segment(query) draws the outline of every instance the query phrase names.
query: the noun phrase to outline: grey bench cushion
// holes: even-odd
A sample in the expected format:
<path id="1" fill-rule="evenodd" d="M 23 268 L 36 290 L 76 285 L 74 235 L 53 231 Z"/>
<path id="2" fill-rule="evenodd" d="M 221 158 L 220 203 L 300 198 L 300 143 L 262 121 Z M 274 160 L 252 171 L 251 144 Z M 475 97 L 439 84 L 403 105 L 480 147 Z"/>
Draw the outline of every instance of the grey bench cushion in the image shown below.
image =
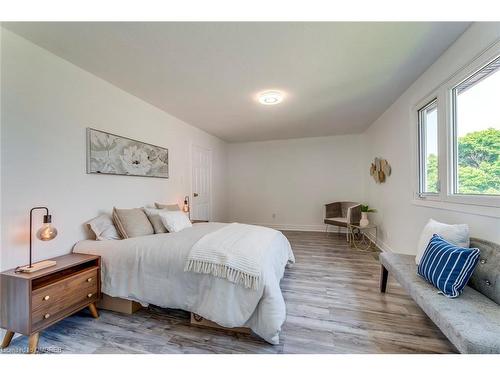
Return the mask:
<path id="1" fill-rule="evenodd" d="M 438 290 L 428 283 L 416 273 L 415 256 L 390 253 L 380 253 L 380 261 L 388 271 L 390 275 L 394 276 L 416 302 L 441 330 L 461 353 L 500 353 L 500 306 L 468 285 L 460 297 L 453 299 L 448 298 L 438 293 Z"/>
<path id="2" fill-rule="evenodd" d="M 497 303 L 500 304 L 500 245 L 488 241 L 475 238 L 471 238 L 470 247 L 474 247 L 479 248 L 481 252 L 480 256 L 480 260 L 470 280 L 469 285 Z"/>

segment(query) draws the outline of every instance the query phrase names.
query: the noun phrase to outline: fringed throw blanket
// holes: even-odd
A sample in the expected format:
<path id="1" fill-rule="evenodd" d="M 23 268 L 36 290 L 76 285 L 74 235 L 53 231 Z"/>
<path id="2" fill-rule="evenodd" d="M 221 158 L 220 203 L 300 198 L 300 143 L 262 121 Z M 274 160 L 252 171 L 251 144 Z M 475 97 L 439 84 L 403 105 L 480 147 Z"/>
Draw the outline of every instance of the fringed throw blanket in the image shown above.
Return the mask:
<path id="1" fill-rule="evenodd" d="M 247 288 L 258 290 L 263 267 L 263 255 L 279 232 L 270 228 L 236 223 L 232 223 L 216 231 L 206 235 L 196 242 L 190 251 L 184 270 L 197 273 L 210 274 L 220 278 L 224 278 L 231 282 L 243 285 Z"/>

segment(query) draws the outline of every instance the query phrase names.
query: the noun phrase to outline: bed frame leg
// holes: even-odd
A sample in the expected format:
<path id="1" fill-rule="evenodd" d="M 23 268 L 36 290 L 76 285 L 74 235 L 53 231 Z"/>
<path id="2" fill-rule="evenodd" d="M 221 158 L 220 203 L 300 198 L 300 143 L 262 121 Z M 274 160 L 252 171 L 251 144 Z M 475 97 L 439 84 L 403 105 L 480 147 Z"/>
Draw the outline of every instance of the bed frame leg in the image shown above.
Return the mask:
<path id="1" fill-rule="evenodd" d="M 385 293 L 386 291 L 387 284 L 388 278 L 388 270 L 382 265 L 381 264 L 380 281 L 380 285 L 379 283 L 381 293 Z"/>

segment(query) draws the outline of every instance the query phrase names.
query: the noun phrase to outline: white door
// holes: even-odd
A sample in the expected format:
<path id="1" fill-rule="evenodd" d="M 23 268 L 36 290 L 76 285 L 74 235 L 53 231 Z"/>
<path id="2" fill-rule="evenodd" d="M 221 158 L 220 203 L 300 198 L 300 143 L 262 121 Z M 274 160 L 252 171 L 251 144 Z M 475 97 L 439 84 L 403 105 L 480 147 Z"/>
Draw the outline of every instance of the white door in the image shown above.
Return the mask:
<path id="1" fill-rule="evenodd" d="M 191 201 L 191 220 L 210 220 L 211 188 L 211 151 L 202 147 L 193 145 L 192 148 L 192 193 L 190 201 Z"/>

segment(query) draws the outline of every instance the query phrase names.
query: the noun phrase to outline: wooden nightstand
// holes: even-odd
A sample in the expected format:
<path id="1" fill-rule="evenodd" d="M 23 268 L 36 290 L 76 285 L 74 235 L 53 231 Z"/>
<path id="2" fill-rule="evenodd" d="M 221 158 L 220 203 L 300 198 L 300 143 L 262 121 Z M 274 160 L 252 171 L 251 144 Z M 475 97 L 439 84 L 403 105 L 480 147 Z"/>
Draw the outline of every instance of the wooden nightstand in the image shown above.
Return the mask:
<path id="1" fill-rule="evenodd" d="M 98 319 L 98 314 L 95 304 L 99 299 L 101 286 L 100 273 L 100 256 L 77 254 L 71 254 L 51 259 L 57 261 L 57 265 L 32 273 L 16 273 L 12 270 L 1 273 L 1 281 L 0 326 L 7 330 L 0 348 L 8 347 L 15 332 L 29 336 L 29 353 L 35 353 L 37 349 L 39 334 L 42 330 L 84 308 L 88 307 L 93 317 Z"/>

